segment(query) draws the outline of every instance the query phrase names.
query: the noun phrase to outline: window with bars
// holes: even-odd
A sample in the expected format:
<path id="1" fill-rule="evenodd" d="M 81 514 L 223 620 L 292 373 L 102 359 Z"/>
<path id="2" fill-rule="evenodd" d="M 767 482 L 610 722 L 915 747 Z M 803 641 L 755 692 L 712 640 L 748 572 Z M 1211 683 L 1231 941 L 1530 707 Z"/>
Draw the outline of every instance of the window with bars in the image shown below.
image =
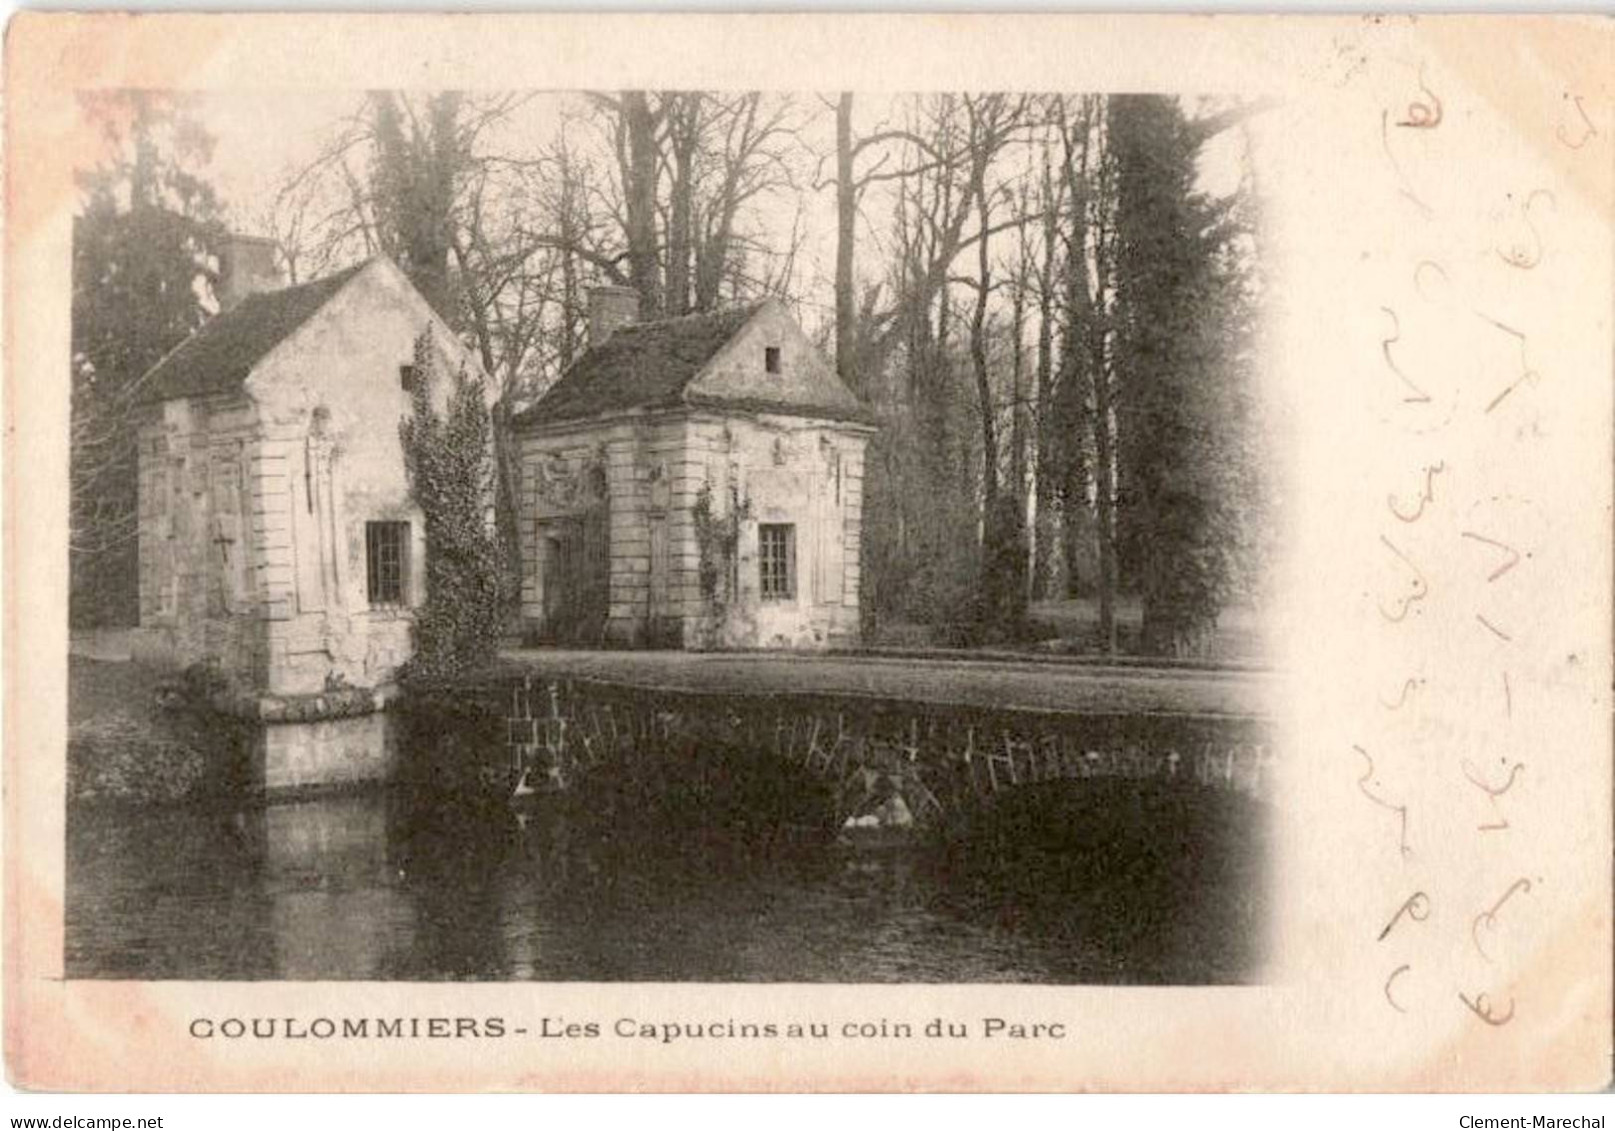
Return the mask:
<path id="1" fill-rule="evenodd" d="M 759 524 L 759 553 L 761 597 L 766 600 L 789 600 L 794 598 L 796 587 L 795 527 L 791 524 Z"/>
<path id="2" fill-rule="evenodd" d="M 378 521 L 366 523 L 366 552 L 368 599 L 372 606 L 403 605 L 406 601 L 408 578 L 409 522 Z"/>

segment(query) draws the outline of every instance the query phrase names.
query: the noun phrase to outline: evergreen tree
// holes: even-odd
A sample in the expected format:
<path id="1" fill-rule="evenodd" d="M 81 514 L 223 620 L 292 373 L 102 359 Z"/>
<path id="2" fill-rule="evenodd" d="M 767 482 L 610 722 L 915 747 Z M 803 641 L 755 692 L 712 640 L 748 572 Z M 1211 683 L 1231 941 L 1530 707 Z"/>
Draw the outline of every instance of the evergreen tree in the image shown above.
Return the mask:
<path id="1" fill-rule="evenodd" d="M 988 642 L 1017 641 L 1025 635 L 1030 561 L 1025 511 L 1022 500 L 1013 494 L 1002 493 L 989 504 L 983 518 L 984 529 L 977 632 L 978 639 Z"/>
<path id="2" fill-rule="evenodd" d="M 1119 441 L 1118 523 L 1123 574 L 1136 582 L 1143 604 L 1143 648 L 1155 652 L 1195 650 L 1214 625 L 1219 611 L 1235 590 L 1243 528 L 1258 519 L 1240 493 L 1251 481 L 1249 351 L 1241 346 L 1251 323 L 1244 286 L 1247 271 L 1236 237 L 1232 207 L 1196 191 L 1197 158 L 1204 136 L 1170 97 L 1127 95 L 1110 99 L 1108 129 L 1116 169 L 1114 357 Z"/>
<path id="3" fill-rule="evenodd" d="M 385 252 L 398 264 L 436 311 L 452 326 L 460 327 L 460 304 L 449 265 L 457 218 L 457 199 L 463 182 L 471 176 L 474 161 L 462 123 L 463 96 L 453 91 L 429 96 L 420 115 L 411 111 L 400 96 L 389 93 L 374 93 L 370 99 L 375 152 L 372 188 L 378 237 Z"/>
<path id="4" fill-rule="evenodd" d="M 118 92 L 88 99 L 85 112 L 100 125 L 114 158 L 79 178 L 85 200 L 74 222 L 71 323 L 71 477 L 70 618 L 74 625 L 133 624 L 138 620 L 135 403 L 141 376 L 208 317 L 207 299 L 225 232 L 213 189 L 194 171 L 208 156 L 213 141 L 185 115 L 182 102 L 149 92 Z"/>

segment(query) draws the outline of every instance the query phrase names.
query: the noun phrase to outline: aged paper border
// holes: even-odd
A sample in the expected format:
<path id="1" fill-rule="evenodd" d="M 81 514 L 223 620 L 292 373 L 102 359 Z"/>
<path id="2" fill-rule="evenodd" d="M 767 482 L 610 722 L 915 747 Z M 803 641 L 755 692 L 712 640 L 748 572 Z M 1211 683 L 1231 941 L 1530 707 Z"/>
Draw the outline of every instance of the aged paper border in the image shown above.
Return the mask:
<path id="1" fill-rule="evenodd" d="M 908 1090 L 1577 1089 L 1602 1086 L 1610 1074 L 1611 194 L 1615 44 L 1608 21 L 1590 18 L 937 15 L 20 15 L 7 31 L 5 651 L 6 1060 L 13 1081 L 30 1088 L 104 1090 Z M 66 356 L 76 88 L 116 86 L 260 89 L 403 87 L 1162 90 L 1270 95 L 1278 105 L 1263 133 L 1285 208 L 1274 224 L 1284 282 L 1270 364 L 1294 406 L 1280 442 L 1294 505 L 1290 594 L 1270 624 L 1290 681 L 1274 712 L 1287 739 L 1275 957 L 1266 987 L 1218 989 L 1043 987 L 61 982 L 65 634 Z M 1533 630 L 1515 678 L 1535 772 L 1509 812 L 1520 837 L 1475 847 L 1474 798 L 1452 788 L 1459 738 L 1444 721 L 1484 707 L 1459 697 L 1429 727 L 1397 735 L 1372 706 L 1406 674 L 1407 651 L 1372 620 L 1374 586 L 1400 584 L 1377 549 L 1387 490 L 1416 494 L 1419 459 L 1443 459 L 1497 473 L 1545 515 L 1540 552 L 1553 571 L 1506 609 Z M 1411 268 L 1438 258 L 1468 290 L 1438 296 L 1453 312 L 1518 299 L 1544 379 L 1530 386 L 1539 434 L 1525 471 L 1505 467 L 1511 437 L 1476 425 L 1436 452 L 1425 435 L 1389 440 L 1364 393 L 1388 337 L 1379 309 L 1407 301 Z M 186 1034 L 190 1017 L 394 1015 L 538 1018 L 975 1019 L 989 1015 L 1067 1022 L 1067 1040 L 1022 1044 L 833 1041 L 823 1047 L 614 1041 L 201 1042 Z M 1551 186 L 1554 287 L 1535 289 L 1479 270 L 1511 215 L 1499 194 Z M 1536 881 L 1532 913 L 1478 965 L 1461 940 L 1517 874 Z M 1400 116 L 1437 95 L 1456 139 L 1448 151 L 1382 152 L 1381 111 Z M 1374 937 L 1416 884 L 1436 884 L 1430 929 L 1391 959 Z M 1493 678 L 1474 642 L 1437 637 L 1419 653 L 1453 685 Z M 1495 375 L 1498 354 L 1451 324 L 1440 330 L 1453 367 Z M 1446 542 L 1421 564 L 1461 594 L 1495 594 L 1459 576 L 1466 559 Z M 1412 860 L 1401 856 L 1375 789 L 1419 815 Z M 1419 757 L 1365 768 L 1353 749 L 1368 729 Z M 1506 1027 L 1486 1025 L 1453 998 L 1465 988 L 1518 1010 Z M 1430 978 L 1401 985 L 1404 1013 L 1387 1008 L 1383 983 L 1399 962 Z M 1441 222 L 1409 219 L 1408 195 Z"/>

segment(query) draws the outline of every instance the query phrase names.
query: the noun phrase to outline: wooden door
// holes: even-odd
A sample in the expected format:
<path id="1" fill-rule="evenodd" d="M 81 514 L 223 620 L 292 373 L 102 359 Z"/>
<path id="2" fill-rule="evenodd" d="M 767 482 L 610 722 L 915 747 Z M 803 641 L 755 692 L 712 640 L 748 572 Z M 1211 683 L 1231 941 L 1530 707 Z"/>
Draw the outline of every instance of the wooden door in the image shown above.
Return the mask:
<path id="1" fill-rule="evenodd" d="M 543 606 L 546 637 L 558 644 L 574 646 L 595 646 L 600 643 L 608 610 L 609 580 L 608 526 L 603 517 L 592 513 L 546 521 L 541 534 L 544 547 Z"/>

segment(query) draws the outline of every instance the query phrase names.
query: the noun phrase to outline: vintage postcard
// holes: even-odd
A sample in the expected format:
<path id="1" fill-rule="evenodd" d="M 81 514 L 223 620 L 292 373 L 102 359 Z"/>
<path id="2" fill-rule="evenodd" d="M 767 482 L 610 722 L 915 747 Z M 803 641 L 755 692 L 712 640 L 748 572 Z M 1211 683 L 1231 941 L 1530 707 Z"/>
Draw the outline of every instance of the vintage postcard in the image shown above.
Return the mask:
<path id="1" fill-rule="evenodd" d="M 17 1086 L 51 1090 L 1589 1090 L 1611 1076 L 1612 256 L 1615 37 L 1601 18 L 842 15 L 18 15 L 5 40 L 5 1060 Z"/>

